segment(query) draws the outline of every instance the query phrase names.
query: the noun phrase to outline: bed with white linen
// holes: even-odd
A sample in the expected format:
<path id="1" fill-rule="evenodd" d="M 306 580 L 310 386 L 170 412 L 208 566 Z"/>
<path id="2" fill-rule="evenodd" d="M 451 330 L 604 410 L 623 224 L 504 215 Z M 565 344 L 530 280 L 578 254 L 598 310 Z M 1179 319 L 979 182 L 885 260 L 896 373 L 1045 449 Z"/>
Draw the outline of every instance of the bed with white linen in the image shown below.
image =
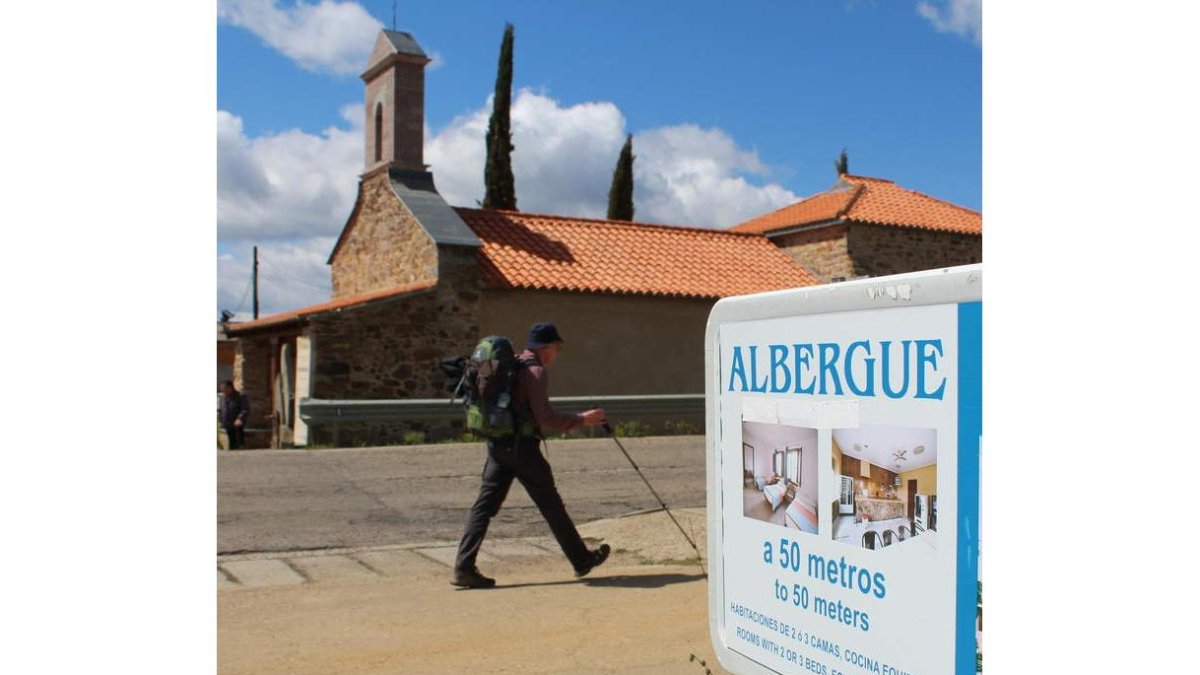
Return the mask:
<path id="1" fill-rule="evenodd" d="M 769 485 L 764 485 L 763 490 L 764 497 L 771 505 L 773 510 L 778 509 L 782 502 L 787 491 L 786 481 L 781 480 Z"/>

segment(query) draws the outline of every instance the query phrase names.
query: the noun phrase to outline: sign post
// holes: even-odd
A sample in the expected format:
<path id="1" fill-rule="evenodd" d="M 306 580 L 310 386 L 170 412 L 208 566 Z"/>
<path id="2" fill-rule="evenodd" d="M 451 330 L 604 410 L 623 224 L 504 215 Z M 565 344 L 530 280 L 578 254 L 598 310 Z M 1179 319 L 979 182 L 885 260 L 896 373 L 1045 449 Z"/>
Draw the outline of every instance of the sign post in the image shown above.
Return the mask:
<path id="1" fill-rule="evenodd" d="M 981 381 L 982 265 L 976 265 L 725 299 L 713 306 L 706 333 L 707 495 L 710 573 L 709 610 L 711 640 L 722 665 L 733 673 L 817 673 L 823 675 L 965 675 L 976 672 L 980 656 L 981 612 L 979 605 L 979 456 L 982 436 Z"/>

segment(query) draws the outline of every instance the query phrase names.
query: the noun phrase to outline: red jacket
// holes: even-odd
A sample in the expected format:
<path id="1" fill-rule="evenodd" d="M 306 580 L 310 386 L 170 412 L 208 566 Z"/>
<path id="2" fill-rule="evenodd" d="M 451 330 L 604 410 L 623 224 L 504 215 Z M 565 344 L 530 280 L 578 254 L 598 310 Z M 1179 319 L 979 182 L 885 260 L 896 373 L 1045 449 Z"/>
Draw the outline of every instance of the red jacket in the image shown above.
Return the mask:
<path id="1" fill-rule="evenodd" d="M 568 431 L 582 424 L 582 416 L 578 414 L 565 414 L 554 411 L 549 404 L 548 387 L 548 372 L 532 351 L 528 349 L 518 355 L 518 359 L 527 366 L 518 370 L 517 383 L 514 393 L 514 409 L 528 415 L 540 435 L 544 435 L 548 431 L 563 432 Z"/>

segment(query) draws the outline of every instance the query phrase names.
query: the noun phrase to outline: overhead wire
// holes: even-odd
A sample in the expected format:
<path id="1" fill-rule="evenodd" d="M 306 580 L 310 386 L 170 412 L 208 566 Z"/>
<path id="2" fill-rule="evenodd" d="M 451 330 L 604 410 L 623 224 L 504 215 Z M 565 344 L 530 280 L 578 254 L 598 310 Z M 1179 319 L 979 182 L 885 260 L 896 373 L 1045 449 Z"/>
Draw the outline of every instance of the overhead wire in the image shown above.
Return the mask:
<path id="1" fill-rule="evenodd" d="M 236 316 L 243 308 L 247 297 L 253 284 L 253 270 L 251 270 L 249 277 L 241 299 L 238 304 L 237 308 L 232 312 Z"/>
<path id="2" fill-rule="evenodd" d="M 329 291 L 329 286 L 321 286 L 295 276 L 276 267 L 260 255 L 259 260 L 261 266 L 269 267 L 273 276 L 286 282 L 300 284 L 316 290 Z"/>

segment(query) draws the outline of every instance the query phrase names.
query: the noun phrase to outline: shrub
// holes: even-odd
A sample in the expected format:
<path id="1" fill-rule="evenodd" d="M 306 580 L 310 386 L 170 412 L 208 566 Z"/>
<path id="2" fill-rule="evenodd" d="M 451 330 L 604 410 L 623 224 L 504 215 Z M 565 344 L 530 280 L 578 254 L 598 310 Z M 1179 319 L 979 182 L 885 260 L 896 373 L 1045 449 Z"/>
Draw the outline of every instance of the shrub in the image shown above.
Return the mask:
<path id="1" fill-rule="evenodd" d="M 403 432 L 401 439 L 401 445 L 413 445 L 426 443 L 426 434 L 422 431 L 417 431 L 412 430 Z"/>
<path id="2" fill-rule="evenodd" d="M 684 420 L 667 420 L 664 424 L 664 430 L 667 435 L 694 435 L 699 433 L 695 426 Z"/>
<path id="3" fill-rule="evenodd" d="M 636 421 L 618 423 L 614 425 L 614 431 L 617 436 L 622 437 L 637 437 L 646 436 L 650 430 L 647 424 Z"/>

